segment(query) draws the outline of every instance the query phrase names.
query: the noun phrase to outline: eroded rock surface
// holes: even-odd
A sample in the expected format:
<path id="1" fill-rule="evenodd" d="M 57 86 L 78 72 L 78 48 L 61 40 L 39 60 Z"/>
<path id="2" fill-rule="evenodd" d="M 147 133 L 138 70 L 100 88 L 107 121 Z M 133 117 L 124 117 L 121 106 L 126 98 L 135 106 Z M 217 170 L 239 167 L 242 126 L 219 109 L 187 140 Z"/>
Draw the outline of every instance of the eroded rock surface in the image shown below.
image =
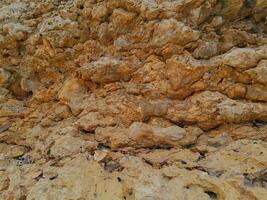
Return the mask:
<path id="1" fill-rule="evenodd" d="M 70 0 L 63 1 L 50 0 L 0 0 L 0 200 L 60 200 L 64 199 L 85 200 L 266 200 L 267 194 L 267 36 L 267 0 L 183 0 L 179 1 L 161 0 Z"/>

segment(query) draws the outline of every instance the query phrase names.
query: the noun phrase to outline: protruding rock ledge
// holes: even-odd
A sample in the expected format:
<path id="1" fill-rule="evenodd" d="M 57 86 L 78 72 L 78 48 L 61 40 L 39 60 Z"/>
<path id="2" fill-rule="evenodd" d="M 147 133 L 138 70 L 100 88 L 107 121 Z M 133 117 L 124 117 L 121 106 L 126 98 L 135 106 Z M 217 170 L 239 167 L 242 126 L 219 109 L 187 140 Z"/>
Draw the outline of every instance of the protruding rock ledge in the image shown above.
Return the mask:
<path id="1" fill-rule="evenodd" d="M 170 147 L 188 145 L 195 143 L 198 137 L 203 133 L 202 130 L 196 127 L 192 127 L 182 128 L 178 126 L 172 126 L 164 128 L 157 127 L 149 125 L 144 123 L 139 122 L 135 122 L 128 128 L 115 128 L 117 127 L 97 128 L 96 131 L 96 140 L 101 143 L 108 145 L 113 149 L 132 146 L 133 147 Z"/>

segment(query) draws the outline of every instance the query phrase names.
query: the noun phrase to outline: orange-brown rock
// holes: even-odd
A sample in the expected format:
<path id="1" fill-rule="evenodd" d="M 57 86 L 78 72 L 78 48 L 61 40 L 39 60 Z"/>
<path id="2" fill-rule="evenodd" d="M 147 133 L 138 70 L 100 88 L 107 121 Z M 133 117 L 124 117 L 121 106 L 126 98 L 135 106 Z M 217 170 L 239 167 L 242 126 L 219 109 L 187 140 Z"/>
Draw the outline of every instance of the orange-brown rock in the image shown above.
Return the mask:
<path id="1" fill-rule="evenodd" d="M 267 0 L 261 0 L 69 0 L 65 1 L 51 0 L 0 0 L 0 200 L 60 200 L 64 199 L 85 200 L 267 200 L 266 160 L 267 134 Z"/>

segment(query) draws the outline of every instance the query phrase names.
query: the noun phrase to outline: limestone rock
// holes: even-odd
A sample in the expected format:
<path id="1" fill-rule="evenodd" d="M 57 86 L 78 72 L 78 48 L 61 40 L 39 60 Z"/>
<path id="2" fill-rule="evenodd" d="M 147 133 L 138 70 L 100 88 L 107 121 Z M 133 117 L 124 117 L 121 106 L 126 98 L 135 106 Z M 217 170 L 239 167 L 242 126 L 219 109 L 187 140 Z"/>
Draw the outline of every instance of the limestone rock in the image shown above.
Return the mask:
<path id="1" fill-rule="evenodd" d="M 223 122 L 236 123 L 244 122 L 257 119 L 266 119 L 266 114 L 267 108 L 265 104 L 257 103 L 245 103 L 237 101 L 230 99 L 223 95 L 216 93 L 206 91 L 193 96 L 184 102 L 178 102 L 168 109 L 167 117 L 173 121 L 179 122 L 183 122 L 189 124 L 193 124 L 197 123 L 200 128 L 206 129 L 213 128 L 223 123 Z"/>
<path id="2" fill-rule="evenodd" d="M 106 18 L 108 14 L 108 10 L 106 6 L 102 4 L 100 4 L 96 6 L 92 9 L 92 17 L 93 19 L 101 21 L 106 19 L 104 18 Z"/>
<path id="3" fill-rule="evenodd" d="M 52 30 L 57 29 L 61 29 L 66 25 L 72 22 L 69 20 L 63 19 L 62 17 L 58 16 L 53 16 L 55 17 L 45 19 L 39 26 L 40 26 L 39 29 L 40 33 L 42 33 Z"/>
<path id="4" fill-rule="evenodd" d="M 88 162 L 84 156 L 75 159 L 66 163 L 63 168 L 57 168 L 58 177 L 53 181 L 49 180 L 47 178 L 38 182 L 30 188 L 28 197 L 26 197 L 30 199 L 39 198 L 44 199 L 54 198 L 59 199 L 72 198 L 76 199 L 87 198 L 92 199 L 96 198 L 105 199 L 109 199 L 111 195 L 112 197 L 117 200 L 121 199 L 122 193 L 122 188 L 120 184 L 115 177 L 105 180 L 105 172 L 101 169 L 100 165 L 94 162 Z M 58 185 L 58 187 L 53 187 L 54 183 Z M 81 177 L 78 180 L 77 177 Z M 109 187 L 106 186 L 109 185 Z"/>
<path id="5" fill-rule="evenodd" d="M 267 196 L 266 162 L 267 120 L 267 36 L 267 0 L 90 0 L 0 0 L 0 200 L 49 200 L 53 199 L 94 200 L 243 200 L 265 200 Z"/>
<path id="6" fill-rule="evenodd" d="M 206 42 L 202 44 L 197 48 L 195 49 L 193 53 L 194 57 L 198 58 L 207 59 L 217 55 L 219 51 L 218 44 L 214 42 L 215 43 L 210 42 Z"/>
<path id="7" fill-rule="evenodd" d="M 266 87 L 261 85 L 252 85 L 247 87 L 247 91 L 246 95 L 247 99 L 250 99 L 260 101 L 266 101 L 267 99 Z"/>
<path id="8" fill-rule="evenodd" d="M 124 128 L 114 128 L 108 127 L 103 129 L 99 128 L 96 131 L 96 138 L 99 142 L 103 142 L 107 144 L 113 148 L 119 148 L 129 146 L 151 147 L 156 146 L 177 146 L 193 144 L 196 140 L 202 133 L 201 129 L 194 127 L 183 128 L 176 126 L 171 126 L 164 128 L 162 128 L 145 124 L 146 123 L 134 122 L 128 129 Z"/>
<path id="9" fill-rule="evenodd" d="M 249 69 L 247 68 L 255 67 L 260 59 L 261 59 L 261 55 L 254 49 L 248 48 L 236 48 L 238 49 L 234 49 L 228 53 L 224 55 L 223 62 L 224 65 L 228 65 L 232 67 L 244 69 Z"/>
<path id="10" fill-rule="evenodd" d="M 195 153 L 189 150 L 185 149 L 171 149 L 169 150 L 156 150 L 152 152 L 147 153 L 143 153 L 138 156 L 140 156 L 148 162 L 156 166 L 159 165 L 170 164 L 174 164 L 184 166 L 190 166 L 190 167 L 194 166 L 196 161 L 200 158 L 200 154 L 199 153 Z"/>
<path id="11" fill-rule="evenodd" d="M 267 60 L 263 60 L 261 61 L 260 61 L 258 65 L 257 66 L 257 67 L 247 70 L 246 73 L 247 73 L 251 76 L 253 81 L 256 82 L 263 84 L 266 84 L 267 82 L 266 75 L 267 77 Z"/>
<path id="12" fill-rule="evenodd" d="M 182 23 L 177 21 L 174 19 L 165 19 L 167 20 L 163 20 L 157 24 L 155 26 L 152 39 L 150 44 L 156 47 L 160 47 L 168 43 L 172 43 L 181 45 L 185 45 L 190 42 L 195 41 L 199 38 L 199 33 Z"/>
<path id="13" fill-rule="evenodd" d="M 100 113 L 96 112 L 91 112 L 86 115 L 81 117 L 75 124 L 81 129 L 89 132 L 92 131 L 93 131 L 98 127 L 102 127 L 114 125 L 116 124 L 116 122 L 112 116 L 105 116 Z"/>
<path id="14" fill-rule="evenodd" d="M 87 64 L 81 67 L 80 72 L 81 75 L 84 80 L 91 80 L 92 82 L 99 83 L 108 83 L 117 81 L 122 80 L 129 80 L 131 73 L 135 71 L 135 70 L 138 65 L 138 60 L 134 57 L 127 62 L 127 61 L 120 60 L 115 58 L 106 57 L 102 57 L 97 61 Z"/>
<path id="15" fill-rule="evenodd" d="M 216 63 L 211 62 L 207 61 L 197 60 L 193 58 L 190 55 L 186 54 L 188 55 L 175 56 L 165 62 L 167 62 L 167 75 L 171 85 L 174 90 L 177 90 L 183 88 L 183 87 L 191 85 L 197 81 L 201 79 L 205 72 L 206 72 L 212 67 L 216 66 Z"/>
<path id="16" fill-rule="evenodd" d="M 83 139 L 70 136 L 71 135 L 66 135 L 56 140 L 54 145 L 51 147 L 50 151 L 50 155 L 53 157 L 63 157 L 77 154 L 92 150 L 92 149 L 96 148 L 96 144 L 92 142 L 88 141 L 84 141 Z"/>
<path id="17" fill-rule="evenodd" d="M 204 167 L 211 168 L 216 171 L 225 171 L 227 176 L 228 175 L 242 173 L 248 173 L 248 174 L 263 170 L 266 164 L 266 155 L 265 157 L 266 152 L 265 143 L 258 141 L 252 141 L 242 140 L 231 143 L 224 149 L 219 150 L 212 154 L 208 156 L 199 163 Z M 211 162 L 211 160 L 217 160 L 216 163 Z M 223 160 L 225 161 L 219 164 L 217 163 Z M 246 152 L 250 152 L 249 154 Z"/>
<path id="18" fill-rule="evenodd" d="M 135 14 L 130 12 L 128 12 L 122 9 L 115 9 L 112 14 L 112 24 L 117 30 L 118 28 L 118 32 L 123 32 L 123 31 L 125 28 L 125 26 L 129 27 L 133 21 L 135 17 Z M 128 29 L 127 27 L 126 31 Z"/>
<path id="19" fill-rule="evenodd" d="M 177 126 L 173 126 L 165 128 L 157 128 L 151 127 L 148 125 L 142 123 L 134 122 L 129 128 L 129 136 L 131 140 L 134 140 L 134 142 L 141 145 L 141 146 L 168 145 L 174 145 L 186 135 L 186 130 Z"/>
<path id="20" fill-rule="evenodd" d="M 59 92 L 58 93 L 58 97 L 61 102 L 67 104 L 71 109 L 74 114 L 79 114 L 80 111 L 81 113 L 81 109 L 80 106 L 83 96 L 85 96 L 87 92 L 87 88 L 82 80 L 76 79 L 69 79 L 71 80 L 66 80 L 63 86 Z"/>
<path id="21" fill-rule="evenodd" d="M 238 12 L 239 13 L 243 6 L 244 0 L 233 0 L 235 1 L 224 0 L 223 2 L 222 0 L 223 7 L 222 11 L 225 16 L 229 18 L 233 18 L 237 17 Z"/>
<path id="22" fill-rule="evenodd" d="M 126 147 L 132 144 L 125 129 L 123 128 L 119 128 L 109 127 L 103 128 L 99 127 L 95 130 L 96 136 L 96 140 L 100 143 L 101 143 L 105 144 L 109 146 L 113 149 Z"/>

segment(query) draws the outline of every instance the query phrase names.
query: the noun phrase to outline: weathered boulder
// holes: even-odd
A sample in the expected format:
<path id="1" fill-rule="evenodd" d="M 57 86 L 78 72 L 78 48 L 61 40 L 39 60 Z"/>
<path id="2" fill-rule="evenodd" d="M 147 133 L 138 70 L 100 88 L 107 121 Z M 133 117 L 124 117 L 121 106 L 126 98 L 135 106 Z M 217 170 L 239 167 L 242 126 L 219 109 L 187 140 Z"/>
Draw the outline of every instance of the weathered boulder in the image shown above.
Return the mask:
<path id="1" fill-rule="evenodd" d="M 58 93 L 58 99 L 63 103 L 69 106 L 72 111 L 75 115 L 79 114 L 81 111 L 81 106 L 83 97 L 86 95 L 88 89 L 87 88 L 85 84 L 82 80 L 78 79 L 74 78 L 76 79 L 72 79 L 66 80 L 62 87 Z"/>
<path id="2" fill-rule="evenodd" d="M 183 128 L 176 126 L 171 126 L 164 128 L 153 126 L 138 122 L 134 122 L 129 128 L 113 128 L 109 127 L 105 128 L 100 128 L 96 129 L 96 138 L 99 142 L 108 144 L 112 148 L 116 149 L 117 148 L 130 146 L 149 147 L 155 147 L 159 146 L 164 147 L 171 147 L 176 146 L 189 145 L 195 143 L 196 139 L 203 133 L 200 128 L 193 127 Z"/>
<path id="3" fill-rule="evenodd" d="M 115 58 L 107 57 L 103 57 L 98 60 L 84 65 L 80 68 L 80 73 L 83 80 L 89 80 L 96 83 L 103 83 L 101 84 L 109 83 L 121 80 L 125 81 L 129 79 L 131 75 L 137 68 L 139 64 L 138 58 L 134 57 L 133 57 L 127 60 L 122 60 Z"/>
<path id="4" fill-rule="evenodd" d="M 236 48 L 225 54 L 223 58 L 223 63 L 224 65 L 228 65 L 235 68 L 246 69 L 253 67 L 255 67 L 260 59 L 261 59 L 261 55 L 254 49 L 248 48 Z"/>
<path id="5" fill-rule="evenodd" d="M 96 112 L 91 112 L 84 116 L 80 116 L 82 117 L 76 122 L 75 123 L 79 129 L 90 132 L 92 132 L 98 127 L 102 127 L 111 126 L 116 124 L 114 117 L 110 116 L 106 116 L 100 113 Z"/>
<path id="6" fill-rule="evenodd" d="M 170 19 L 163 20 L 155 25 L 154 28 L 152 39 L 150 42 L 152 46 L 159 47 L 160 47 L 168 43 L 172 43 L 181 45 L 185 45 L 190 42 L 195 41 L 199 39 L 199 33 L 188 26 L 181 22 L 176 21 L 176 20 L 172 18 Z"/>
<path id="7" fill-rule="evenodd" d="M 174 145 L 186 135 L 186 130 L 177 126 L 173 126 L 165 128 L 155 128 L 145 124 L 136 122 L 129 127 L 129 138 L 134 141 L 134 142 L 143 146 L 165 145 Z"/>

